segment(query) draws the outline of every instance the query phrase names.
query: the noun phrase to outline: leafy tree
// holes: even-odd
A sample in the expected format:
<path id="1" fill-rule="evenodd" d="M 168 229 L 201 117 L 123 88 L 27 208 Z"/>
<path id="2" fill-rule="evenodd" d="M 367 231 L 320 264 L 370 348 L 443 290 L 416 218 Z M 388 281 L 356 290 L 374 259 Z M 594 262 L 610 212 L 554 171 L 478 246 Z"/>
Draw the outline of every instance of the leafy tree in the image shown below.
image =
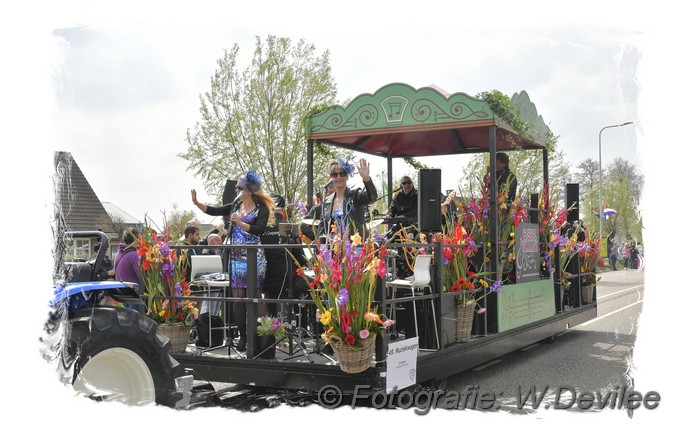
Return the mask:
<path id="1" fill-rule="evenodd" d="M 255 170 L 262 176 L 264 188 L 271 193 L 283 194 L 288 202 L 306 199 L 306 157 L 307 145 L 305 137 L 304 120 L 308 115 L 335 102 L 336 86 L 331 74 L 330 58 L 328 50 L 316 57 L 314 46 L 301 40 L 295 45 L 287 38 L 279 38 L 269 35 L 264 43 L 258 36 L 250 66 L 239 72 L 236 62 L 240 47 L 236 44 L 217 61 L 218 67 L 211 81 L 211 90 L 200 96 L 200 117 L 193 130 L 187 130 L 188 150 L 178 155 L 190 163 L 188 168 L 201 177 L 209 194 L 221 196 L 226 179 L 235 179 L 247 170 Z M 326 168 L 329 159 L 337 155 L 337 151 L 315 144 L 315 185 L 320 188 L 327 179 Z"/>
<path id="2" fill-rule="evenodd" d="M 166 217 L 168 231 L 171 241 L 178 242 L 184 239 L 184 230 L 188 222 L 195 221 L 195 213 L 192 211 L 186 211 L 178 209 L 178 205 L 173 203 L 173 209 Z"/>
<path id="3" fill-rule="evenodd" d="M 645 179 L 637 172 L 637 168 L 629 162 L 620 158 L 617 158 L 603 170 L 602 183 L 602 192 L 603 206 L 609 206 L 617 210 L 617 214 L 602 222 L 602 232 L 604 237 L 612 233 L 623 238 L 630 236 L 642 240 L 642 222 L 639 211 L 639 205 L 640 193 Z M 599 218 L 594 214 L 600 211 L 599 196 L 599 164 L 590 158 L 578 165 L 580 170 L 576 175 L 580 178 L 583 189 L 583 181 L 591 184 L 584 186 L 587 190 L 584 195 L 582 215 L 588 224 L 592 224 L 591 229 L 599 231 Z"/>

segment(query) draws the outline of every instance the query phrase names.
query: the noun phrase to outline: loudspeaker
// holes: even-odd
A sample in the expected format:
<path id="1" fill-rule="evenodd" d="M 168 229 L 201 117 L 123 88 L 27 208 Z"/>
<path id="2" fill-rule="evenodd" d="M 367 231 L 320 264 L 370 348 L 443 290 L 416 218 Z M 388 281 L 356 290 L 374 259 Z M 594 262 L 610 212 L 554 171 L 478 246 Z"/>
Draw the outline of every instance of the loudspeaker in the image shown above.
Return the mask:
<path id="1" fill-rule="evenodd" d="M 572 207 L 567 216 L 567 221 L 574 221 L 579 219 L 579 183 L 567 183 L 565 190 L 565 208 L 568 209 Z"/>
<path id="2" fill-rule="evenodd" d="M 227 180 L 223 193 L 222 199 L 222 203 L 225 204 L 231 203 L 236 197 L 236 191 L 235 186 L 236 188 L 237 181 L 231 180 Z"/>
<path id="3" fill-rule="evenodd" d="M 431 231 L 429 232 L 441 231 L 441 169 L 421 169 L 418 173 L 418 226 L 421 231 Z"/>
<path id="4" fill-rule="evenodd" d="M 538 207 L 538 199 L 539 195 L 536 193 L 534 193 L 530 195 L 530 205 L 531 209 L 529 213 L 530 223 L 538 224 L 539 213 L 537 209 Z"/>

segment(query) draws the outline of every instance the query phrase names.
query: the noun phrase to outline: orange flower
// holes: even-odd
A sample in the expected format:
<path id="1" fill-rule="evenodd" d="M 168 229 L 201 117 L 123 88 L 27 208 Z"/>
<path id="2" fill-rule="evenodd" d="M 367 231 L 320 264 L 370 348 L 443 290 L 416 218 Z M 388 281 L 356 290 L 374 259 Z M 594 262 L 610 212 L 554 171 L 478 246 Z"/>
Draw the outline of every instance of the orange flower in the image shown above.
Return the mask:
<path id="1" fill-rule="evenodd" d="M 460 288 L 462 288 L 466 287 L 467 283 L 468 283 L 466 279 L 466 278 L 461 277 L 456 280 L 456 286 Z"/>

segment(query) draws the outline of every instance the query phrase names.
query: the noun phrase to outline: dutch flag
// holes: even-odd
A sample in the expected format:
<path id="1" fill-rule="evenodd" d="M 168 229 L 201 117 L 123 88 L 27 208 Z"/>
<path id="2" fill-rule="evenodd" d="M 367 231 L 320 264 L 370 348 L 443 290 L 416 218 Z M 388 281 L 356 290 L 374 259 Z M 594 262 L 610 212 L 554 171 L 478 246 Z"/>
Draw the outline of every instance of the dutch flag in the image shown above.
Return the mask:
<path id="1" fill-rule="evenodd" d="M 614 209 L 609 207 L 605 207 L 603 211 L 603 219 L 607 220 L 610 216 L 619 213 Z M 594 215 L 599 219 L 600 217 L 598 213 L 594 210 L 593 211 Z"/>

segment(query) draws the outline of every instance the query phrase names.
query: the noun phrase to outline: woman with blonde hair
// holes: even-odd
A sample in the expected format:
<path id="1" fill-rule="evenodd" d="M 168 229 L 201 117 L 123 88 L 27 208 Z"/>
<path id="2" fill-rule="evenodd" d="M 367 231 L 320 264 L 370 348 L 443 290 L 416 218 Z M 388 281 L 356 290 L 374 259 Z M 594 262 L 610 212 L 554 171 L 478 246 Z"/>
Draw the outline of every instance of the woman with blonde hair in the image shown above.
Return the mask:
<path id="1" fill-rule="evenodd" d="M 275 224 L 275 205 L 269 194 L 262 189 L 261 179 L 255 171 L 249 171 L 240 177 L 236 185 L 237 197 L 234 202 L 221 206 L 210 206 L 197 201 L 195 190 L 191 190 L 192 200 L 195 206 L 208 215 L 217 216 L 229 215 L 230 220 L 229 233 L 233 245 L 259 244 L 261 235 L 265 232 L 265 227 Z M 239 298 L 245 298 L 247 286 L 247 249 L 234 248 L 230 250 L 230 286 L 233 296 Z M 240 338 L 236 348 L 240 350 L 245 349 L 246 341 L 246 328 L 245 307 L 244 303 L 234 303 L 234 313 Z M 260 294 L 266 270 L 266 260 L 262 249 L 257 249 L 257 289 Z M 258 316 L 265 316 L 263 304 L 258 304 Z"/>

